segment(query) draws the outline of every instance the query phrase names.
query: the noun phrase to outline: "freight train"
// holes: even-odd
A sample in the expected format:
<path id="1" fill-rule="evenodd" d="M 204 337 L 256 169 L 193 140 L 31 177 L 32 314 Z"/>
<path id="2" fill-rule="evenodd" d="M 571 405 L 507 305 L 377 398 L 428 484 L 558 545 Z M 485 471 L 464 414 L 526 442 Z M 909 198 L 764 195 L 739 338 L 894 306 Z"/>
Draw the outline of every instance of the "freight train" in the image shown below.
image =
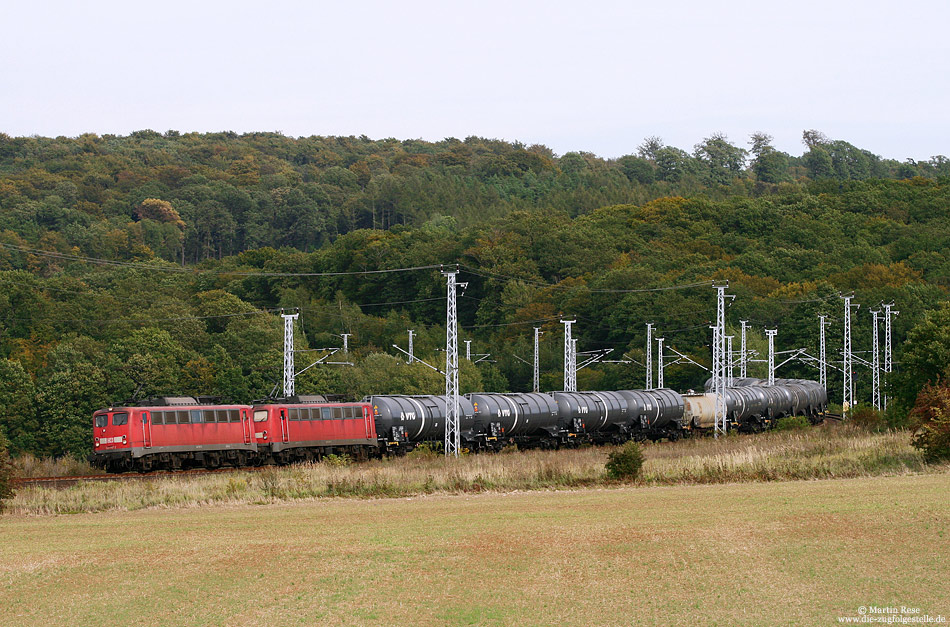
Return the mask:
<path id="1" fill-rule="evenodd" d="M 346 454 L 356 459 L 405 453 L 423 442 L 442 443 L 445 434 L 446 396 L 371 395 L 358 402 L 333 402 L 322 396 L 302 396 L 244 405 L 222 405 L 191 397 L 157 397 L 136 405 L 103 409 L 93 413 L 93 453 L 89 460 L 95 465 L 112 472 L 291 463 L 318 460 L 329 454 Z M 587 443 L 601 444 L 678 438 L 714 429 L 716 396 L 710 392 L 681 394 L 669 389 L 587 392 L 513 393 L 476 393 L 460 397 L 459 422 L 462 446 L 473 452 L 496 451 L 512 443 L 521 448 L 562 448 Z M 827 409 L 826 389 L 814 381 L 782 379 L 770 386 L 758 379 L 742 379 L 724 391 L 726 423 L 730 430 L 754 432 L 770 428 L 779 418 L 801 414 L 816 423 Z"/>

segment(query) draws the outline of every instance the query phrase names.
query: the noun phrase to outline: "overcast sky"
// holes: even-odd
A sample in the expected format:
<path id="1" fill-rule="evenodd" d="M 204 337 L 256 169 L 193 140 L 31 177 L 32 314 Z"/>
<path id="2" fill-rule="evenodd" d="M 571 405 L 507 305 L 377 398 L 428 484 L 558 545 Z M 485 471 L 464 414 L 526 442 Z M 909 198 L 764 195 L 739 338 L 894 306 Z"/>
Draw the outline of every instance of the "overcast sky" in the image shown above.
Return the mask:
<path id="1" fill-rule="evenodd" d="M 777 148 L 801 155 L 801 131 L 813 128 L 886 157 L 924 159 L 937 154 L 950 155 L 950 1 L 799 0 L 795 2 L 716 0 L 477 2 L 319 2 L 258 1 L 56 2 L 10 0 L 0 5 L 0 130 L 10 135 L 75 136 L 84 132 L 124 134 L 140 129 L 192 131 L 280 131 L 290 136 L 357 135 L 435 140 L 473 135 L 545 144 L 559 153 L 583 149 L 608 158 L 633 153 L 647 135 L 687 150 L 714 132 L 724 132 L 735 143 L 746 147 L 750 133 L 763 131 L 774 136 Z"/>

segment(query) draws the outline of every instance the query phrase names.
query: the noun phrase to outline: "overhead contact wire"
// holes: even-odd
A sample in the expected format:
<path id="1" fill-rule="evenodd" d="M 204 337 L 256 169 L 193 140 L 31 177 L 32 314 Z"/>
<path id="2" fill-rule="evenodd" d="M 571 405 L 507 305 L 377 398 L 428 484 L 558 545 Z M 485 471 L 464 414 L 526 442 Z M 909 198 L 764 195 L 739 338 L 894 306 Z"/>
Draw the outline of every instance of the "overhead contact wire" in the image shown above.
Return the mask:
<path id="1" fill-rule="evenodd" d="M 89 257 L 29 248 L 0 242 L 0 246 L 25 253 L 59 259 L 146 270 L 154 270 L 184 274 L 200 274 L 204 273 L 230 276 L 263 277 L 321 277 L 367 275 L 437 269 L 443 267 L 442 264 L 400 268 L 354 271 L 298 273 L 266 272 L 256 272 L 218 269 L 212 270 L 204 270 L 180 267 L 172 265 L 166 266 Z"/>

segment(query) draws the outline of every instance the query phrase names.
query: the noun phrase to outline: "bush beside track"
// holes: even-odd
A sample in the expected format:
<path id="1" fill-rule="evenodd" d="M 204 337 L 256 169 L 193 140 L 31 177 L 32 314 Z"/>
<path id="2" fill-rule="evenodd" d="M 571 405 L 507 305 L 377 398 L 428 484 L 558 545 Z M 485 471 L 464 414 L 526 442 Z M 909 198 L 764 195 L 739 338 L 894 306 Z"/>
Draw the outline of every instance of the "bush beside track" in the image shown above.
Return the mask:
<path id="1" fill-rule="evenodd" d="M 3 511 L 6 500 L 14 496 L 15 492 L 14 483 L 14 467 L 5 450 L 6 449 L 0 448 L 0 514 Z"/>

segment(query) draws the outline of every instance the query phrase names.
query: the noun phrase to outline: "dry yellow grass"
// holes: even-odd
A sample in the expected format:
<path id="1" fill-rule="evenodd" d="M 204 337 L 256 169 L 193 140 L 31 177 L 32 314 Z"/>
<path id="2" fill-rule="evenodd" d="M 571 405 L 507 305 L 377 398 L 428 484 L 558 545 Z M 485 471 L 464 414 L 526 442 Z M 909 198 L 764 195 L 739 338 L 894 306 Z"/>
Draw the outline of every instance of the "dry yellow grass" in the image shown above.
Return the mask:
<path id="1" fill-rule="evenodd" d="M 945 578 L 950 552 L 949 472 L 936 474 L 823 481 L 638 487 L 358 500 L 326 499 L 260 506 L 242 505 L 40 517 L 8 516 L 0 521 L 0 606 L 3 625 L 421 625 L 834 624 L 837 616 L 856 616 L 859 606 L 907 605 L 933 615 L 950 616 Z"/>
<path id="2" fill-rule="evenodd" d="M 99 474 L 102 472 L 93 467 L 86 461 L 77 459 L 69 455 L 60 458 L 46 457 L 37 457 L 29 453 L 23 453 L 14 459 L 14 464 L 17 476 L 25 478 L 59 476 L 77 476 Z"/>
<path id="3" fill-rule="evenodd" d="M 605 478 L 604 465 L 611 447 L 589 447 L 576 450 L 540 451 L 465 456 L 455 461 L 438 456 L 391 459 L 343 466 L 325 463 L 200 476 L 159 477 L 133 482 L 87 482 L 65 489 L 26 487 L 8 502 L 8 511 L 15 514 L 61 514 L 160 506 L 180 507 L 216 503 L 255 504 L 322 497 L 348 496 L 362 498 L 444 493 L 554 489 L 617 485 Z M 652 485 L 852 477 L 929 471 L 918 452 L 910 446 L 910 435 L 905 432 L 874 434 L 846 427 L 758 435 L 754 437 L 700 438 L 681 442 L 644 445 L 646 460 L 639 484 Z"/>

